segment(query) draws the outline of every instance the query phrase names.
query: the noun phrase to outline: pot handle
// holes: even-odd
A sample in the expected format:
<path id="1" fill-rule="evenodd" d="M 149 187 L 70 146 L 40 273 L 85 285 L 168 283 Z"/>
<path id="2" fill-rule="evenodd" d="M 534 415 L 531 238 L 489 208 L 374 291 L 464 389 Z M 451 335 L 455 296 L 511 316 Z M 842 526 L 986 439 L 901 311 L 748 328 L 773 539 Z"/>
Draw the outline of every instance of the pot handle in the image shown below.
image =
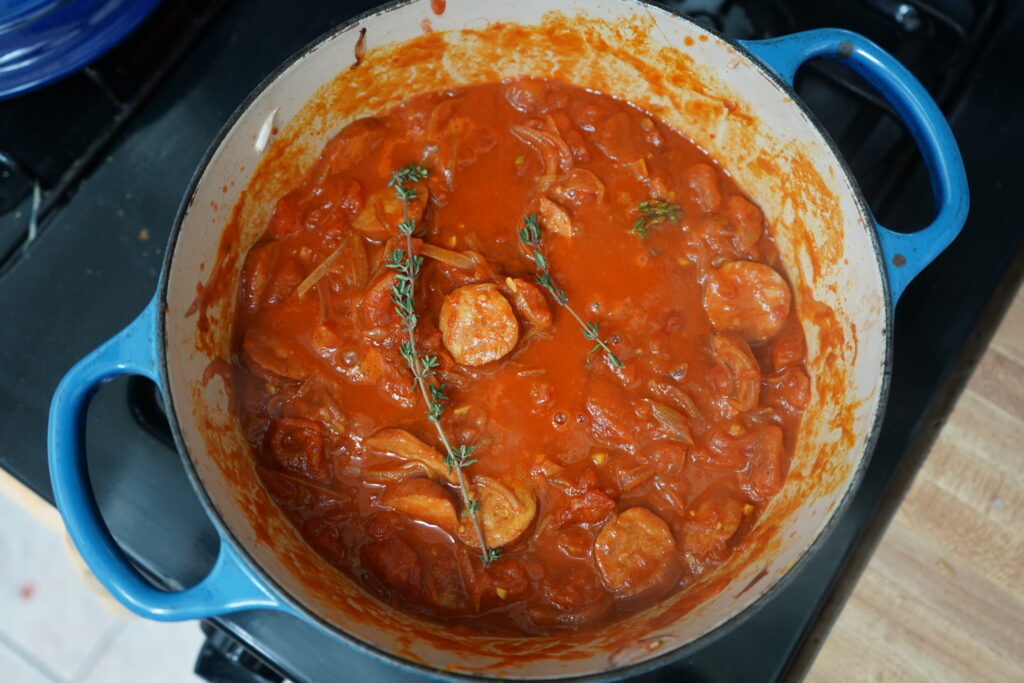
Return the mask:
<path id="1" fill-rule="evenodd" d="M 873 42 L 858 34 L 841 29 L 818 29 L 760 41 L 740 41 L 743 46 L 787 84 L 792 86 L 797 69 L 807 61 L 820 58 L 846 65 L 876 88 L 895 110 L 911 133 L 920 150 L 929 174 L 933 193 L 938 210 L 935 219 L 926 227 L 912 234 L 898 233 L 885 228 L 873 219 L 878 234 L 892 293 L 894 305 L 910 281 L 945 249 L 961 231 L 968 213 L 969 197 L 965 170 L 961 156 L 949 125 L 937 105 L 922 85 L 901 63 Z"/>
<path id="2" fill-rule="evenodd" d="M 160 384 L 157 344 L 159 303 L 155 297 L 132 323 L 78 362 L 62 379 L 51 402 L 48 430 L 48 459 L 55 501 L 71 538 L 88 567 L 110 593 L 129 609 L 142 616 L 159 620 L 187 620 L 253 608 L 289 609 L 286 605 L 272 595 L 228 541 L 221 534 L 219 554 L 209 574 L 193 587 L 174 592 L 164 591 L 152 586 L 125 556 L 103 521 L 91 487 L 84 445 L 86 412 L 91 398 L 104 383 L 120 375 L 142 375 Z"/>

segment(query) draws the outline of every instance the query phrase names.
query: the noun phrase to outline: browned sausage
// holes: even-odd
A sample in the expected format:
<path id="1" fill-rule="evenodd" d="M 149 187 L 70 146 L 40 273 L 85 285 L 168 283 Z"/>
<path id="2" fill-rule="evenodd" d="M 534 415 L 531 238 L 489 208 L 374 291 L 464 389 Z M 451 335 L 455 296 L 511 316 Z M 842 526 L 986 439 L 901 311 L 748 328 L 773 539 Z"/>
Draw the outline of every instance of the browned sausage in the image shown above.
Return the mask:
<path id="1" fill-rule="evenodd" d="M 690 512 L 690 517 L 685 527 L 683 546 L 686 552 L 700 558 L 714 550 L 723 548 L 725 543 L 735 534 L 742 520 L 743 510 L 741 503 L 733 498 L 723 497 L 716 497 L 703 500 Z"/>
<path id="2" fill-rule="evenodd" d="M 564 237 L 571 237 L 574 233 L 572 222 L 567 212 L 564 208 L 552 201 L 544 197 L 538 198 L 538 222 L 543 229 Z"/>
<path id="3" fill-rule="evenodd" d="M 280 337 L 280 333 L 275 330 L 268 330 L 254 326 L 245 332 L 242 345 L 248 365 L 255 370 L 260 369 L 282 377 L 294 379 L 304 379 L 313 372 L 313 362 Z"/>
<path id="4" fill-rule="evenodd" d="M 722 333 L 714 333 L 710 341 L 716 364 L 709 373 L 717 391 L 713 400 L 724 419 L 731 419 L 738 414 L 752 410 L 758 405 L 761 382 L 761 372 L 758 364 L 746 342 L 736 334 Z"/>
<path id="5" fill-rule="evenodd" d="M 637 595 L 666 582 L 671 577 L 676 553 L 676 543 L 669 527 L 661 518 L 644 508 L 635 507 L 626 510 L 607 523 L 596 536 L 594 547 L 594 554 L 602 579 L 608 589 L 622 596 Z"/>
<path id="6" fill-rule="evenodd" d="M 754 500 L 766 500 L 779 492 L 784 484 L 786 473 L 783 434 L 781 429 L 775 425 L 767 425 L 762 427 L 754 434 L 748 449 L 750 464 L 745 473 L 746 484 L 745 488 Z"/>
<path id="7" fill-rule="evenodd" d="M 725 212 L 736 231 L 739 242 L 747 251 L 756 244 L 762 235 L 762 214 L 759 208 L 743 197 L 735 194 L 727 200 L 725 206 Z"/>
<path id="8" fill-rule="evenodd" d="M 737 332 L 749 341 L 755 343 L 764 342 L 777 334 L 782 328 L 789 314 L 791 299 L 790 289 L 784 279 L 772 268 L 762 263 L 746 261 L 730 261 L 709 274 L 704 286 L 703 304 L 712 324 L 717 330 Z"/>
<path id="9" fill-rule="evenodd" d="M 438 326 L 441 332 L 444 345 L 458 363 L 469 366 L 480 366 L 502 358 L 513 349 L 519 338 L 519 330 L 516 318 L 509 302 L 493 283 L 482 283 L 460 287 L 446 296 L 441 308 Z"/>
<path id="10" fill-rule="evenodd" d="M 695 163 L 684 171 L 685 180 L 696 196 L 698 203 L 705 212 L 717 211 L 722 201 L 721 193 L 719 187 L 718 173 L 711 165 L 703 163 Z"/>
<path id="11" fill-rule="evenodd" d="M 548 328 L 552 321 L 552 315 L 546 299 L 539 286 L 522 279 L 521 278 L 506 278 L 506 284 L 512 293 L 512 300 L 517 313 L 536 330 Z"/>
<path id="12" fill-rule="evenodd" d="M 383 241 L 389 237 L 398 234 L 397 224 L 406 217 L 406 210 L 401 199 L 397 196 L 393 188 L 384 188 L 368 196 L 364 207 L 352 222 L 352 227 L 364 234 L 367 238 L 376 241 Z M 429 196 L 429 192 L 425 183 L 414 184 L 417 194 L 416 198 L 410 201 L 408 208 L 408 217 L 418 223 L 423 215 Z"/>
<path id="13" fill-rule="evenodd" d="M 274 420 L 268 433 L 265 447 L 273 459 L 284 469 L 329 484 L 333 479 L 329 460 L 324 454 L 322 425 L 318 422 L 300 418 L 280 418 Z"/>
<path id="14" fill-rule="evenodd" d="M 513 542 L 521 536 L 530 525 L 536 513 L 536 499 L 527 489 L 513 485 L 509 485 L 486 476 L 477 476 L 472 478 L 472 486 L 478 501 L 480 520 L 488 547 L 499 548 Z M 457 534 L 463 542 L 475 548 L 479 548 L 479 541 L 471 521 L 465 516 Z"/>

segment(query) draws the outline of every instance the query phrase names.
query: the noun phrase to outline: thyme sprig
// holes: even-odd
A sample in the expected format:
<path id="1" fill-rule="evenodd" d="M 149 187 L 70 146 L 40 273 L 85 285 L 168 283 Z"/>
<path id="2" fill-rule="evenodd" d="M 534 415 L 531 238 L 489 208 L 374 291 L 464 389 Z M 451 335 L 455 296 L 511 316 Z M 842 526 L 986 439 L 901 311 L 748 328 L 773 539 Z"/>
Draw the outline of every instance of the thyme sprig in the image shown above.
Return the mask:
<path id="1" fill-rule="evenodd" d="M 391 298 L 407 338 L 400 346 L 400 353 L 413 375 L 414 390 L 419 389 L 425 402 L 427 417 L 434 426 L 445 451 L 444 460 L 450 471 L 455 473 L 465 511 L 469 515 L 482 550 L 481 560 L 485 568 L 501 555 L 501 548 L 488 548 L 479 518 L 479 502 L 471 495 L 463 470 L 476 461 L 472 456 L 474 447 L 469 445 L 453 445 L 441 424 L 446 405 L 449 401 L 445 385 L 434 378 L 439 362 L 436 356 L 418 352 L 415 334 L 418 318 L 415 309 L 415 284 L 421 270 L 423 257 L 413 253 L 412 236 L 416 226 L 408 211 L 409 203 L 417 199 L 417 190 L 412 184 L 424 180 L 429 172 L 420 164 L 412 163 L 393 172 L 388 184 L 403 203 L 403 220 L 396 226 L 405 238 L 405 249 L 397 248 L 389 254 L 386 266 L 396 272 L 396 280 L 392 287 Z"/>
<path id="2" fill-rule="evenodd" d="M 519 237 L 522 243 L 530 248 L 532 252 L 529 256 L 537 268 L 536 282 L 549 291 L 556 303 L 565 308 L 580 325 L 585 339 L 595 342 L 590 352 L 603 351 L 609 363 L 613 366 L 619 368 L 624 367 L 624 363 L 616 354 L 612 352 L 607 343 L 601 339 L 597 323 L 590 321 L 584 321 L 576 311 L 569 305 L 567 293 L 556 284 L 551 274 L 548 260 L 541 250 L 541 231 L 536 214 L 529 214 L 523 218 L 524 227 L 519 231 Z"/>
<path id="3" fill-rule="evenodd" d="M 681 216 L 681 209 L 678 204 L 674 204 L 663 198 L 658 198 L 640 202 L 637 209 L 640 216 L 634 223 L 630 231 L 643 237 L 647 236 L 651 227 L 663 222 L 677 222 Z"/>

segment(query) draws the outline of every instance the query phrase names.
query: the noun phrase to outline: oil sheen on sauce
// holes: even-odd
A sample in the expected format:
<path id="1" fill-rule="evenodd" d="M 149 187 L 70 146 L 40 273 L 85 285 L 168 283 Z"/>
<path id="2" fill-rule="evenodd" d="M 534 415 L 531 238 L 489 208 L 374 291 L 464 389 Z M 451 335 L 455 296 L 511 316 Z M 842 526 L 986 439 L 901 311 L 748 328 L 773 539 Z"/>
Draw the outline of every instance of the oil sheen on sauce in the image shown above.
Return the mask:
<path id="1" fill-rule="evenodd" d="M 317 552 L 386 602 L 443 622 L 495 634 L 540 634 L 606 625 L 690 586 L 728 557 L 782 485 L 803 409 L 809 398 L 803 334 L 792 311 L 791 293 L 759 211 L 716 164 L 680 134 L 625 102 L 554 81 L 522 79 L 417 96 L 380 117 L 353 122 L 329 142 L 310 172 L 279 200 L 262 239 L 246 255 L 234 329 L 233 374 L 237 409 L 267 491 Z M 455 442 L 475 446 L 475 462 L 467 470 L 490 544 L 501 547 L 502 557 L 485 568 L 467 528 L 465 512 L 399 348 L 404 338 L 391 296 L 395 273 L 384 262 L 402 243 L 396 239 L 401 207 L 387 183 L 393 171 L 412 163 L 428 170 L 411 210 L 417 219 L 416 248 L 425 261 L 416 284 L 417 344 L 439 359 L 438 376 L 450 398 L 441 424 Z M 536 216 L 553 278 L 582 320 L 595 323 L 621 368 L 583 337 L 580 323 L 535 280 L 537 269 L 518 236 L 527 216 Z"/>

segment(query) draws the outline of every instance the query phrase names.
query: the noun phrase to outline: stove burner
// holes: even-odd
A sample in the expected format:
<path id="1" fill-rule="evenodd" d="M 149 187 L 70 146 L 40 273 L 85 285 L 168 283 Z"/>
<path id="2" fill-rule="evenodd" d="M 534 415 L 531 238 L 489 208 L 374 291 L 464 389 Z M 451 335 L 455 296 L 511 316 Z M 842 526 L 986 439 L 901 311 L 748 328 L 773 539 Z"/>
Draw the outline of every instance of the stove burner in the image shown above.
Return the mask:
<path id="1" fill-rule="evenodd" d="M 993 1 L 971 3 L 960 0 L 674 0 L 665 4 L 732 39 L 761 39 L 824 26 L 839 26 L 867 35 L 905 64 L 932 94 L 944 111 L 951 111 L 965 86 L 974 58 L 986 36 L 990 35 L 997 2 Z M 798 72 L 795 90 L 836 142 L 876 217 L 890 229 L 912 231 L 929 223 L 934 212 L 928 202 L 919 202 L 912 216 L 893 215 L 894 202 L 912 174 L 924 172 L 916 145 L 887 102 L 859 76 L 837 64 L 821 61 L 808 64 Z"/>

